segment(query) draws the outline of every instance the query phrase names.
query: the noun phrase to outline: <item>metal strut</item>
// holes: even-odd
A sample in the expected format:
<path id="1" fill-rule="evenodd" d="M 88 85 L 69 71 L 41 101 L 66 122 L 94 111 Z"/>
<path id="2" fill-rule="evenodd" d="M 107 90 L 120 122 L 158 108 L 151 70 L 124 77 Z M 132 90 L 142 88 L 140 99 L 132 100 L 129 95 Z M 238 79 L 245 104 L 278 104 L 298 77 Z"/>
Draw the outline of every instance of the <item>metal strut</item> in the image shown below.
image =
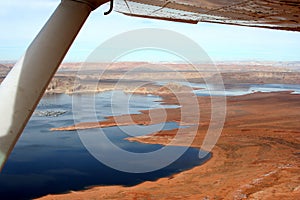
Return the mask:
<path id="1" fill-rule="evenodd" d="M 113 10 L 114 3 L 113 0 L 110 0 L 110 7 L 108 11 L 103 14 L 106 15 L 110 14 Z"/>
<path id="2" fill-rule="evenodd" d="M 18 61 L 0 85 L 0 171 L 15 145 L 27 123 L 48 85 L 54 74 L 57 70 L 64 57 L 84 23 L 89 16 L 90 12 L 110 0 L 62 0 L 57 8 L 43 28 L 33 41 L 20 61 Z M 59 37 L 56 36 L 59 32 Z"/>

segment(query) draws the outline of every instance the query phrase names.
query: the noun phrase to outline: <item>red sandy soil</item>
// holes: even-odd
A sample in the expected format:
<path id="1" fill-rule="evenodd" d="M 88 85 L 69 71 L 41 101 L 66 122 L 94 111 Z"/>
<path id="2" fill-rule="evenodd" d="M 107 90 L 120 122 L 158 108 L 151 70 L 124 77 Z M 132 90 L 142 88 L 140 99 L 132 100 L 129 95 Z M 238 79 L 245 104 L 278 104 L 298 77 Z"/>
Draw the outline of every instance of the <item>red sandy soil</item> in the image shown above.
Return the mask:
<path id="1" fill-rule="evenodd" d="M 258 93 L 247 95 L 227 98 L 227 112 L 226 121 L 220 138 L 212 151 L 213 157 L 206 163 L 175 175 L 150 182 L 146 182 L 132 187 L 112 186 L 96 186 L 87 190 L 58 195 L 49 195 L 40 199 L 271 199 L 299 199 L 300 195 L 300 101 L 300 95 L 293 95 L 288 92 L 278 92 L 276 93 Z M 200 148 L 210 120 L 210 99 L 206 97 L 198 97 L 201 115 L 200 125 L 192 146 Z M 158 143 L 167 145 L 176 134 L 177 130 L 163 131 L 151 135 L 138 138 L 129 138 L 132 140 L 147 143 Z M 130 116 L 140 124 L 157 123 L 158 121 L 151 122 L 149 115 L 154 116 L 160 114 L 159 110 L 145 111 L 140 114 Z M 175 109 L 167 109 L 167 121 L 180 121 L 180 108 Z M 184 133 L 174 141 L 177 145 L 185 145 L 185 138 L 191 136 L 192 132 L 186 127 Z M 126 115 L 114 118 L 108 118 L 107 123 L 121 120 L 126 123 Z M 168 103 L 176 103 L 176 98 L 172 96 L 165 96 L 164 101 Z"/>

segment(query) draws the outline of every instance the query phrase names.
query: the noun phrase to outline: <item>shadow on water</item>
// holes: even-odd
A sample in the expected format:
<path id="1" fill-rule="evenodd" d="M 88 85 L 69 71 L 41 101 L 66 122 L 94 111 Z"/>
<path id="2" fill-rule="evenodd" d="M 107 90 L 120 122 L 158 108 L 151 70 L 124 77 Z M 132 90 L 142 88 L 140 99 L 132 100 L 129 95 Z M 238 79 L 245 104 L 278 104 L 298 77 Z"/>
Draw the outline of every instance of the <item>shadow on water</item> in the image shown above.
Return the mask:
<path id="1" fill-rule="evenodd" d="M 68 111 L 63 114 L 55 117 L 33 116 L 22 135 L 3 170 L 0 175 L 0 199 L 30 199 L 49 194 L 65 193 L 71 190 L 80 190 L 97 185 L 115 185 L 132 186 L 147 181 L 153 181 L 163 177 L 167 177 L 179 172 L 189 169 L 202 163 L 210 159 L 211 154 L 207 154 L 203 159 L 199 159 L 199 150 L 194 148 L 188 148 L 186 152 L 177 160 L 168 166 L 157 171 L 145 173 L 128 173 L 119 171 L 106 166 L 91 156 L 82 144 L 76 131 L 68 132 L 50 132 L 49 128 L 70 125 L 73 123 L 70 103 L 70 99 L 67 95 L 58 97 L 49 97 L 47 101 L 42 101 L 39 107 L 40 110 L 47 109 Z M 108 138 L 122 148 L 129 151 L 136 152 L 151 152 L 164 147 L 161 145 L 142 144 L 125 140 L 123 139 L 129 136 L 119 127 L 111 127 L 103 129 Z M 145 127 L 145 130 L 139 129 L 138 133 L 133 133 L 137 126 L 129 127 L 124 127 L 133 134 L 146 134 L 156 130 L 156 125 Z M 171 122 L 164 124 L 163 129 L 168 130 L 178 128 L 178 124 Z M 185 147 L 172 147 L 175 153 L 179 149 Z M 87 134 L 96 130 L 90 129 L 85 131 Z"/>

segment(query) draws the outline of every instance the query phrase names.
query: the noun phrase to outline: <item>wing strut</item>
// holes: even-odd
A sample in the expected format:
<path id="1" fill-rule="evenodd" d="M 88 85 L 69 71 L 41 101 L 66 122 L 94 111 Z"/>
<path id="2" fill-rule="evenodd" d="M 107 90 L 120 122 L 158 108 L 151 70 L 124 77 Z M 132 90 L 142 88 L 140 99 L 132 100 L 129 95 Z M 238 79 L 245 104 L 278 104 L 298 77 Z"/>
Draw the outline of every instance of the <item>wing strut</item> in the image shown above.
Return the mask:
<path id="1" fill-rule="evenodd" d="M 82 26 L 92 10 L 107 2 L 109 0 L 62 0 L 56 10 L 28 48 L 24 55 L 16 64 L 0 86 L 0 170 L 2 168 L 9 155 L 27 123 L 48 85 Z"/>

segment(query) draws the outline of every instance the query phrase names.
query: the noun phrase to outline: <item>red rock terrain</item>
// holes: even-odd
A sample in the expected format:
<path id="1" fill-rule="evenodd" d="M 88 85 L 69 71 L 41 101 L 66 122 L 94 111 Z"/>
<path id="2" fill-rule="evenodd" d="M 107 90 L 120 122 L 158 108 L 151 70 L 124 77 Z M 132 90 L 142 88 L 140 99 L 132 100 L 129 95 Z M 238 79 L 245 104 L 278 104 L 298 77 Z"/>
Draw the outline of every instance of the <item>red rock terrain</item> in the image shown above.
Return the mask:
<path id="1" fill-rule="evenodd" d="M 163 178 L 153 182 L 146 182 L 132 187 L 112 186 L 97 186 L 87 190 L 58 195 L 49 195 L 40 199 L 271 199 L 299 199 L 300 191 L 300 95 L 293 95 L 288 92 L 281 92 L 277 93 L 258 93 L 235 97 L 227 97 L 227 112 L 226 121 L 220 138 L 212 151 L 213 157 L 205 164 L 169 177 Z M 201 115 L 200 125 L 192 146 L 200 148 L 210 120 L 210 99 L 206 97 L 198 97 Z M 161 131 L 148 136 L 136 138 L 130 138 L 130 140 L 148 143 L 168 144 L 176 134 L 177 130 Z M 160 113 L 159 109 L 151 111 L 143 111 L 142 114 L 131 115 L 134 121 L 140 124 L 145 123 L 150 123 L 149 113 L 153 116 Z M 167 109 L 167 121 L 180 121 L 180 108 L 175 109 Z M 186 145 L 186 138 L 193 134 L 188 128 L 173 142 L 177 145 Z M 174 104 L 178 100 L 173 96 L 165 96 L 163 101 Z M 126 116 L 121 116 L 114 119 L 109 117 L 107 123 L 122 120 L 126 123 Z"/>

